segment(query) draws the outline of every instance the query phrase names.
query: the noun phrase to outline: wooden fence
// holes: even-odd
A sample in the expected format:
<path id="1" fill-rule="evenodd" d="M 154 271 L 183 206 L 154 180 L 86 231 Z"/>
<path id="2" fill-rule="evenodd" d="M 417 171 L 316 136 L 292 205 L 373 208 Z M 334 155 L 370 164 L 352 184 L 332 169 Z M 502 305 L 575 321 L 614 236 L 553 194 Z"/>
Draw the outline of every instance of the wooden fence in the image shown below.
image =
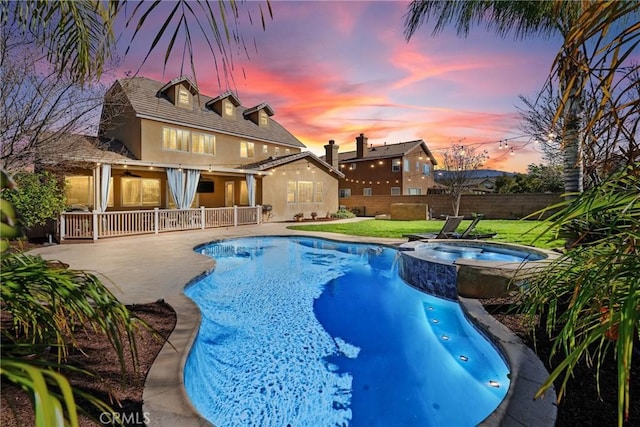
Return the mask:
<path id="1" fill-rule="evenodd" d="M 71 239 L 91 239 L 96 240 L 100 238 L 164 232 L 234 226 L 260 223 L 262 216 L 262 207 L 239 207 L 235 206 L 222 208 L 203 208 L 178 210 L 174 209 L 162 209 L 130 211 L 100 212 L 65 212 L 61 214 L 60 223 L 60 240 Z"/>

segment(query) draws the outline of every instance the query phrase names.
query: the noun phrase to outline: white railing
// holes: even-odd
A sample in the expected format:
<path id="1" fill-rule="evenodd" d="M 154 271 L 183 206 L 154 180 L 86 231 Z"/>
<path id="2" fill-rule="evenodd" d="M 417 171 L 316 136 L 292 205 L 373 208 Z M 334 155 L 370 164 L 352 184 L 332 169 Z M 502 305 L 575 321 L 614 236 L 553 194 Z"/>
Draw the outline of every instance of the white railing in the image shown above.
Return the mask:
<path id="1" fill-rule="evenodd" d="M 235 206 L 222 208 L 205 208 L 177 210 L 173 209 L 106 212 L 65 212 L 61 214 L 60 225 L 60 236 L 62 240 L 69 239 L 91 239 L 96 240 L 100 238 L 174 231 L 224 227 L 253 224 L 260 224 L 262 216 L 262 207 L 239 207 Z"/>

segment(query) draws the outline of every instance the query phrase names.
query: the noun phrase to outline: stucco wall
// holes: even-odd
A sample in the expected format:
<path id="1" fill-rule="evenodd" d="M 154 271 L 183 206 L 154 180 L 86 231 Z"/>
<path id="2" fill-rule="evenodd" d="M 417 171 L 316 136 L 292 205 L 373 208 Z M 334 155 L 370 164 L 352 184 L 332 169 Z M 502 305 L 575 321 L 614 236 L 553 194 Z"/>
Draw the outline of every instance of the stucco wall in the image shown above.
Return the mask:
<path id="1" fill-rule="evenodd" d="M 262 180 L 262 204 L 269 204 L 273 206 L 271 221 L 283 221 L 292 220 L 295 213 L 302 212 L 306 218 L 310 217 L 311 212 L 316 212 L 320 218 L 337 211 L 338 207 L 338 183 L 337 176 L 305 160 L 301 160 L 279 167 L 270 175 L 265 176 Z M 308 181 L 316 183 L 321 182 L 323 189 L 322 193 L 323 201 L 310 203 L 287 203 L 287 185 L 288 181 Z"/>

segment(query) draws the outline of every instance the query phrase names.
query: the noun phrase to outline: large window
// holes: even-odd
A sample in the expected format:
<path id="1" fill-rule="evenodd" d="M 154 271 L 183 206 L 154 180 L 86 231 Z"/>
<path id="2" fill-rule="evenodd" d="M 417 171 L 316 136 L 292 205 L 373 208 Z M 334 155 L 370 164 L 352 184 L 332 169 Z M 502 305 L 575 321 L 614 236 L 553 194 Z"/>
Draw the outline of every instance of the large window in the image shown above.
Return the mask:
<path id="1" fill-rule="evenodd" d="M 298 181 L 298 203 L 313 203 L 313 182 L 307 181 Z"/>
<path id="2" fill-rule="evenodd" d="M 122 206 L 160 206 L 161 202 L 161 190 L 160 179 L 136 178 L 123 178 L 121 180 Z"/>
<path id="3" fill-rule="evenodd" d="M 215 136 L 206 134 L 198 133 L 194 133 L 192 140 L 192 152 L 204 154 L 215 155 Z"/>
<path id="4" fill-rule="evenodd" d="M 171 128 L 163 128 L 163 150 L 189 151 L 189 146 L 190 132 L 186 130 L 175 129 Z"/>
<path id="5" fill-rule="evenodd" d="M 407 190 L 407 194 L 410 195 L 421 195 L 422 193 L 422 189 L 420 188 L 408 188 Z"/>
<path id="6" fill-rule="evenodd" d="M 287 186 L 287 203 L 292 204 L 292 203 L 296 203 L 296 182 L 294 181 L 288 181 Z"/>
<path id="7" fill-rule="evenodd" d="M 404 172 L 409 172 L 410 170 L 410 163 L 409 159 L 404 159 Z"/>
<path id="8" fill-rule="evenodd" d="M 65 191 L 66 195 L 66 200 L 68 205 L 76 205 L 93 206 L 94 200 L 94 194 L 93 177 L 89 176 L 70 176 L 65 179 L 66 183 Z M 108 200 L 108 206 L 113 208 L 114 204 L 113 176 L 110 179 L 110 188 Z"/>
<path id="9" fill-rule="evenodd" d="M 255 157 L 255 146 L 253 142 L 240 141 L 240 157 L 245 158 L 251 158 Z"/>

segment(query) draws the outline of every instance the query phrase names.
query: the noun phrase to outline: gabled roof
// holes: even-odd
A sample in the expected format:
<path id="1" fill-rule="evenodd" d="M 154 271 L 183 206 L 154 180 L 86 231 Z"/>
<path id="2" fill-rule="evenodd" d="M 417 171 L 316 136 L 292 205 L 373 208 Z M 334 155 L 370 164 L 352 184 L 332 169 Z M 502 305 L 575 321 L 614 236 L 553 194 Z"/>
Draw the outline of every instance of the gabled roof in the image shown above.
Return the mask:
<path id="1" fill-rule="evenodd" d="M 119 141 L 91 136 L 70 134 L 58 139 L 53 143 L 42 145 L 38 148 L 37 157 L 37 161 L 44 164 L 70 161 L 85 162 L 124 163 L 135 158 L 131 152 Z"/>
<path id="2" fill-rule="evenodd" d="M 163 93 L 170 88 L 178 84 L 182 83 L 186 83 L 192 95 L 196 95 L 199 91 L 195 83 L 191 81 L 188 77 L 180 77 L 173 79 L 158 90 L 158 95 Z"/>
<path id="3" fill-rule="evenodd" d="M 207 107 L 208 102 L 217 99 L 201 94 L 194 98 L 194 109 L 188 109 L 177 107 L 164 97 L 155 96 L 159 90 L 167 86 L 160 82 L 143 77 L 136 77 L 117 80 L 116 84 L 126 95 L 137 117 L 173 124 L 197 128 L 201 130 L 237 136 L 299 148 L 304 148 L 306 146 L 276 121 L 270 118 L 269 126 L 259 126 L 250 120 L 245 119 L 243 115 L 239 114 L 236 119 L 228 119 L 221 116 Z M 239 105 L 237 108 L 239 113 L 244 113 L 246 109 Z"/>
<path id="4" fill-rule="evenodd" d="M 274 116 L 274 110 L 267 103 L 263 103 L 248 109 L 243 112 L 243 114 L 245 117 L 249 115 L 262 109 L 270 116 Z"/>
<path id="5" fill-rule="evenodd" d="M 295 153 L 283 156 L 275 157 L 270 157 L 264 160 L 250 164 L 240 166 L 239 169 L 252 169 L 260 171 L 269 170 L 296 161 L 305 159 L 315 161 L 343 179 L 345 175 L 337 169 L 334 168 L 319 157 L 308 151 L 297 153 Z"/>
<path id="6" fill-rule="evenodd" d="M 227 98 L 231 101 L 233 105 L 237 107 L 241 105 L 240 101 L 235 94 L 231 91 L 228 91 L 215 97 L 206 102 L 204 105 L 208 107 L 226 98 Z"/>
<path id="7" fill-rule="evenodd" d="M 407 155 L 411 152 L 418 149 L 422 149 L 429 158 L 433 165 L 437 165 L 437 161 L 423 140 L 420 139 L 411 141 L 368 147 L 367 152 L 364 158 L 357 158 L 357 152 L 354 151 L 339 153 L 339 162 L 353 162 L 394 157 L 401 157 Z"/>

